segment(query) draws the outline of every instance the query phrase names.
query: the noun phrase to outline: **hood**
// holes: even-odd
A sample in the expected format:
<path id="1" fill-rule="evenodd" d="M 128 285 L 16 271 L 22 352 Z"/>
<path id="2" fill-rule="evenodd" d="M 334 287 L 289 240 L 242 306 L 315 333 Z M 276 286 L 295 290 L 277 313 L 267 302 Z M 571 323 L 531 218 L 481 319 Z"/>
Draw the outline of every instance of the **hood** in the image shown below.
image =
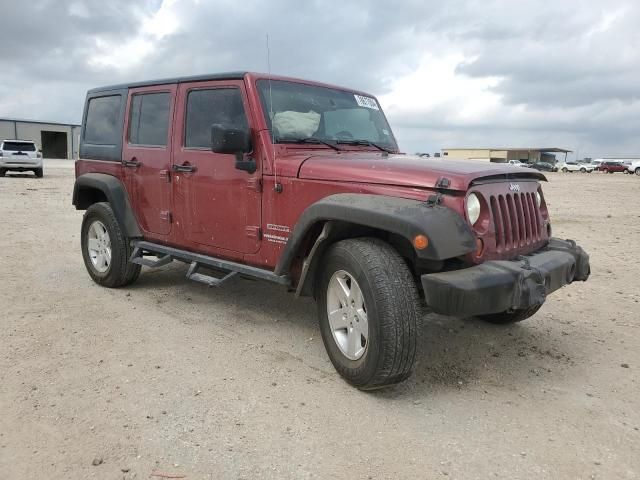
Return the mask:
<path id="1" fill-rule="evenodd" d="M 449 180 L 448 190 L 467 190 L 472 181 L 485 177 L 492 177 L 497 179 L 546 180 L 545 176 L 537 171 L 521 167 L 471 160 L 449 158 L 428 158 L 410 155 L 395 154 L 385 155 L 372 152 L 346 152 L 338 154 L 313 154 L 303 162 L 298 171 L 298 177 L 303 179 L 369 183 L 424 188 L 435 188 L 438 181 L 443 177 Z"/>

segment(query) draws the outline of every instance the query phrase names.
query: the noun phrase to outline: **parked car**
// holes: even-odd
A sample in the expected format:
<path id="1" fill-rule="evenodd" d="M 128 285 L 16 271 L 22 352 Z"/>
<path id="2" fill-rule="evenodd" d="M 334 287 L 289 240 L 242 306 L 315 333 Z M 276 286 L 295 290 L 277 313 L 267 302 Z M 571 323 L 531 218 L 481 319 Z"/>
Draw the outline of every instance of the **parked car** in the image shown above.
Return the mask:
<path id="1" fill-rule="evenodd" d="M 597 170 L 598 170 L 604 173 L 626 172 L 627 168 L 622 162 L 618 161 L 604 161 L 598 166 Z"/>
<path id="2" fill-rule="evenodd" d="M 575 162 L 566 162 L 558 166 L 559 170 L 565 173 L 570 172 L 574 172 L 591 173 L 594 169 L 593 165 L 579 163 Z"/>
<path id="3" fill-rule="evenodd" d="M 26 140 L 5 140 L 0 143 L 0 177 L 4 177 L 7 171 L 19 171 L 17 172 L 32 171 L 38 179 L 43 177 L 42 155 L 38 150 L 34 142 Z"/>
<path id="4" fill-rule="evenodd" d="M 631 174 L 635 173 L 635 174 L 640 176 L 640 160 L 636 161 L 634 161 L 628 166 L 627 167 L 627 172 Z"/>
<path id="5" fill-rule="evenodd" d="M 531 168 L 541 171 L 553 172 L 557 172 L 558 171 L 558 167 L 550 163 L 546 162 L 539 162 L 531 164 Z"/>
<path id="6" fill-rule="evenodd" d="M 530 167 L 530 165 L 519 160 L 509 160 L 508 163 L 509 165 L 514 166 L 528 168 Z"/>
<path id="7" fill-rule="evenodd" d="M 413 368 L 422 314 L 420 296 L 433 312 L 503 324 L 518 322 L 534 315 L 550 293 L 567 284 L 589 278 L 589 256 L 574 242 L 552 237 L 549 213 L 541 186 L 546 177 L 539 172 L 494 164 L 402 155 L 377 99 L 363 92 L 306 81 L 249 73 L 233 73 L 134 83 L 90 90 L 86 98 L 73 198 L 76 209 L 86 210 L 80 227 L 82 256 L 91 279 L 106 287 L 123 287 L 136 281 L 143 266 L 154 268 L 176 260 L 189 263 L 187 278 L 217 287 L 240 275 L 273 282 L 316 300 L 321 336 L 334 368 L 350 383 L 362 389 L 377 388 L 407 379 Z M 255 283 L 245 282 L 248 292 Z"/>

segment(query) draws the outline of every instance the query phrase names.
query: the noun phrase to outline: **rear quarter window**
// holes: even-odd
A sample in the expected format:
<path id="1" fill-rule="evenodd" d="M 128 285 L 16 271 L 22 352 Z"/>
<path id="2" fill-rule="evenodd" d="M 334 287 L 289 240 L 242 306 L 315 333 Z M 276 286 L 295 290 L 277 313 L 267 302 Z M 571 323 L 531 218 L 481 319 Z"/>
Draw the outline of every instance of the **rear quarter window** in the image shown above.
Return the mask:
<path id="1" fill-rule="evenodd" d="M 120 122 L 119 113 L 120 115 L 121 95 L 111 95 L 113 96 L 96 97 L 89 100 L 85 125 L 84 140 L 85 143 L 97 145 L 114 145 L 119 143 L 119 138 L 121 134 L 119 126 Z"/>

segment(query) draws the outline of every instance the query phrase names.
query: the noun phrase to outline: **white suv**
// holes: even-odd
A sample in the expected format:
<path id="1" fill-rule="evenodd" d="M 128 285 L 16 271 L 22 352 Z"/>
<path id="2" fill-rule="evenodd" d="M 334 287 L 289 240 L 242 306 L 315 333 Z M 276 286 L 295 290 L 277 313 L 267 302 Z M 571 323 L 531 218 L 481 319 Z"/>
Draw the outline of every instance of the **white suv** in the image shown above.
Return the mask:
<path id="1" fill-rule="evenodd" d="M 42 154 L 38 150 L 34 141 L 16 140 L 5 140 L 0 143 L 0 177 L 4 177 L 7 171 L 33 171 L 37 178 L 43 178 Z"/>
<path id="2" fill-rule="evenodd" d="M 627 172 L 631 174 L 635 173 L 636 175 L 640 175 L 640 160 L 635 161 L 631 162 L 631 164 L 627 166 Z"/>
<path id="3" fill-rule="evenodd" d="M 574 162 L 567 162 L 558 166 L 560 171 L 565 173 L 570 172 L 574 172 L 591 173 L 595 168 L 593 165 Z"/>

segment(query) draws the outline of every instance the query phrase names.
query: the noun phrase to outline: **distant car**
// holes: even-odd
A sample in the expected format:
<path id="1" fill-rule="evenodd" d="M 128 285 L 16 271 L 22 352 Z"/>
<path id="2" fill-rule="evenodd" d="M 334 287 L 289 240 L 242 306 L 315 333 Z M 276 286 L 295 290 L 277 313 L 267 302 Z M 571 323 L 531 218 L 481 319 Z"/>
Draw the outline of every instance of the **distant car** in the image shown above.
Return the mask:
<path id="1" fill-rule="evenodd" d="M 636 161 L 631 162 L 631 164 L 627 166 L 627 172 L 631 174 L 635 173 L 636 175 L 640 176 L 640 160 Z"/>
<path id="2" fill-rule="evenodd" d="M 573 162 L 566 162 L 558 166 L 559 170 L 565 173 L 570 172 L 575 172 L 590 173 L 596 168 L 592 165 Z"/>
<path id="3" fill-rule="evenodd" d="M 28 171 L 33 171 L 36 177 L 43 178 L 42 156 L 33 141 L 17 140 L 4 140 L 0 145 L 0 177 L 4 177 L 7 171 L 17 171 L 21 172 Z"/>
<path id="4" fill-rule="evenodd" d="M 626 173 L 631 173 L 629 169 L 630 169 L 632 162 L 631 160 L 624 160 L 620 162 L 624 165 L 625 169 L 623 173 L 628 174 Z"/>
<path id="5" fill-rule="evenodd" d="M 557 172 L 559 168 L 552 164 L 545 162 L 532 163 L 531 168 L 541 171 L 553 172 Z"/>
<path id="6" fill-rule="evenodd" d="M 531 166 L 530 165 L 526 163 L 524 163 L 519 160 L 509 160 L 508 163 L 509 165 L 514 166 L 527 168 Z"/>
<path id="7" fill-rule="evenodd" d="M 627 168 L 622 162 L 618 161 L 603 161 L 596 170 L 598 170 L 604 173 L 626 172 Z"/>

